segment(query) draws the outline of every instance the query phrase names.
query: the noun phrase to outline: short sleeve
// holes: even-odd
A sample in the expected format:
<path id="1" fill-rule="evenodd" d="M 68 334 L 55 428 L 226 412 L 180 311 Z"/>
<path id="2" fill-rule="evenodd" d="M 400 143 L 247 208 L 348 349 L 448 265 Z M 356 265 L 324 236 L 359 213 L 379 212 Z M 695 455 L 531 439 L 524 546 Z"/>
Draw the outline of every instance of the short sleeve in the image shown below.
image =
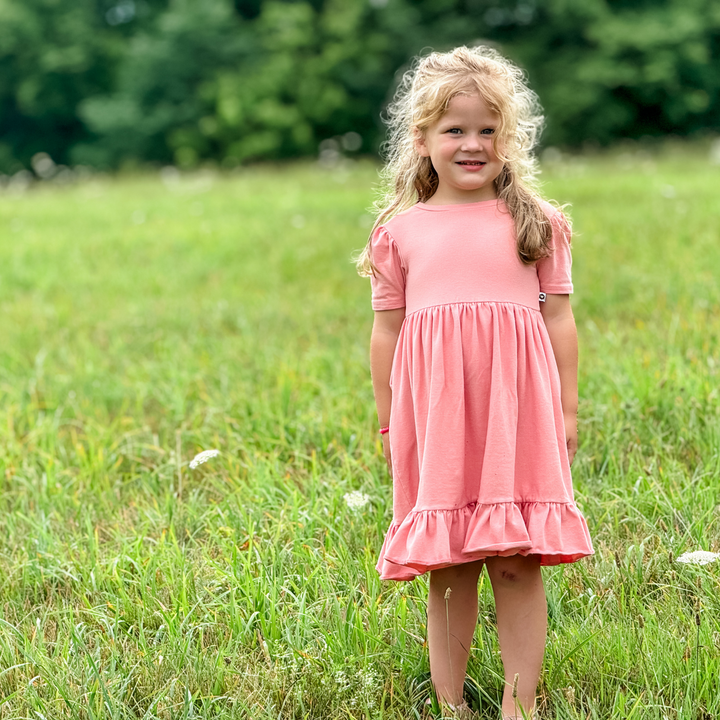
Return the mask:
<path id="1" fill-rule="evenodd" d="M 569 294 L 573 292 L 573 288 L 571 272 L 572 258 L 570 246 L 571 232 L 570 227 L 562 212 L 556 210 L 550 218 L 552 229 L 551 255 L 538 261 L 536 265 L 540 291 L 549 294 Z"/>
<path id="2" fill-rule="evenodd" d="M 372 297 L 372 309 L 378 311 L 405 308 L 405 271 L 399 251 L 394 240 L 382 225 L 373 232 L 371 239 L 371 258 L 376 271 L 371 277 Z"/>

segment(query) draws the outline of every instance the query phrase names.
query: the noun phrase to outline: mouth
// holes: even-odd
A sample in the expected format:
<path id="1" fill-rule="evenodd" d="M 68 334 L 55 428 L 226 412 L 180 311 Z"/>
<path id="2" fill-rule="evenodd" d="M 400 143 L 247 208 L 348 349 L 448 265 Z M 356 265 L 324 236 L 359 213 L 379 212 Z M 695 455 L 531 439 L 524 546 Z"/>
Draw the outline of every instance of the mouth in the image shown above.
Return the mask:
<path id="1" fill-rule="evenodd" d="M 458 161 L 457 164 L 468 167 L 482 167 L 487 163 L 480 161 L 464 160 L 462 161 Z"/>

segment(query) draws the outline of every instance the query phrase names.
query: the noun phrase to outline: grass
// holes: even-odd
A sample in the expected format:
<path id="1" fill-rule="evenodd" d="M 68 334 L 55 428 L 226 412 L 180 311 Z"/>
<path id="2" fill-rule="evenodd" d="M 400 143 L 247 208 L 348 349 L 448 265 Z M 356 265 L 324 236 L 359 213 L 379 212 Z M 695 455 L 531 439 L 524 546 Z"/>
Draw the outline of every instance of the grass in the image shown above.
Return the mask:
<path id="1" fill-rule="evenodd" d="M 45 185 L 24 193 L 5 191 L 0 206 L 0 302 L 4 329 L 0 357 L 0 719 L 217 719 L 413 718 L 427 693 L 427 651 L 424 645 L 426 582 L 384 583 L 373 568 L 391 513 L 391 490 L 378 446 L 367 356 L 371 317 L 368 282 L 357 278 L 348 256 L 365 242 L 375 168 L 361 164 L 332 172 L 308 165 L 253 169 L 234 175 L 95 177 L 68 188 Z M 546 194 L 572 206 L 576 232 L 574 305 L 581 343 L 581 448 L 574 467 L 575 486 L 598 551 L 592 559 L 545 572 L 551 625 L 541 691 L 543 718 L 690 720 L 720 715 L 720 597 L 717 566 L 682 566 L 673 561 L 684 550 L 720 550 L 719 476 L 720 264 L 715 191 L 720 173 L 697 149 L 677 147 L 653 158 L 633 152 L 556 161 L 546 169 Z M 485 577 L 469 677 L 487 718 L 494 718 L 500 668 L 491 593 Z M 187 463 L 198 451 L 217 447 L 222 455 L 191 471 Z M 353 511 L 343 496 L 354 489 L 369 495 L 369 505 Z"/>

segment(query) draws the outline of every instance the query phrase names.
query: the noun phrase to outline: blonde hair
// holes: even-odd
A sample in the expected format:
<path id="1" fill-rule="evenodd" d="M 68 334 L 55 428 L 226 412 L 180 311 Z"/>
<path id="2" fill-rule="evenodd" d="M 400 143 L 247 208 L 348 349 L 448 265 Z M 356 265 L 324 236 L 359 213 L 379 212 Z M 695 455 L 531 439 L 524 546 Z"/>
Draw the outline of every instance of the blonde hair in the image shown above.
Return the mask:
<path id="1" fill-rule="evenodd" d="M 426 202 L 438 189 L 438 177 L 429 158 L 420 156 L 416 148 L 417 137 L 442 117 L 452 98 L 459 94 L 478 94 L 500 118 L 493 139 L 493 147 L 504 167 L 495 181 L 498 198 L 504 201 L 514 221 L 519 256 L 523 263 L 530 264 L 549 254 L 552 227 L 541 206 L 536 180 L 539 171 L 533 150 L 537 143 L 544 119 L 537 96 L 527 85 L 524 72 L 492 48 L 485 46 L 470 48 L 464 46 L 447 53 L 433 53 L 417 60 L 403 77 L 387 112 L 388 138 L 383 147 L 386 163 L 382 173 L 383 193 L 374 206 L 376 217 L 373 231 L 392 217 L 419 201 Z M 356 261 L 359 273 L 365 276 L 374 274 L 370 240 Z"/>

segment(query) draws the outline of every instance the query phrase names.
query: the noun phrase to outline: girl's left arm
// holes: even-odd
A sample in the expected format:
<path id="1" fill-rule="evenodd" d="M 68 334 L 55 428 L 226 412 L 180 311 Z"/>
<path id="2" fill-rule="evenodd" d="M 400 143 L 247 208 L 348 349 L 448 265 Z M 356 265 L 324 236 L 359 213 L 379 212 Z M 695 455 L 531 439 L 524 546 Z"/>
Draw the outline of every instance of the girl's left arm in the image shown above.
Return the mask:
<path id="1" fill-rule="evenodd" d="M 551 342 L 559 372 L 561 387 L 561 399 L 568 454 L 571 465 L 576 454 L 578 443 L 577 429 L 578 387 L 577 377 L 578 369 L 578 350 L 577 333 L 569 295 L 555 295 L 547 294 L 545 302 L 540 304 L 541 311 Z"/>

